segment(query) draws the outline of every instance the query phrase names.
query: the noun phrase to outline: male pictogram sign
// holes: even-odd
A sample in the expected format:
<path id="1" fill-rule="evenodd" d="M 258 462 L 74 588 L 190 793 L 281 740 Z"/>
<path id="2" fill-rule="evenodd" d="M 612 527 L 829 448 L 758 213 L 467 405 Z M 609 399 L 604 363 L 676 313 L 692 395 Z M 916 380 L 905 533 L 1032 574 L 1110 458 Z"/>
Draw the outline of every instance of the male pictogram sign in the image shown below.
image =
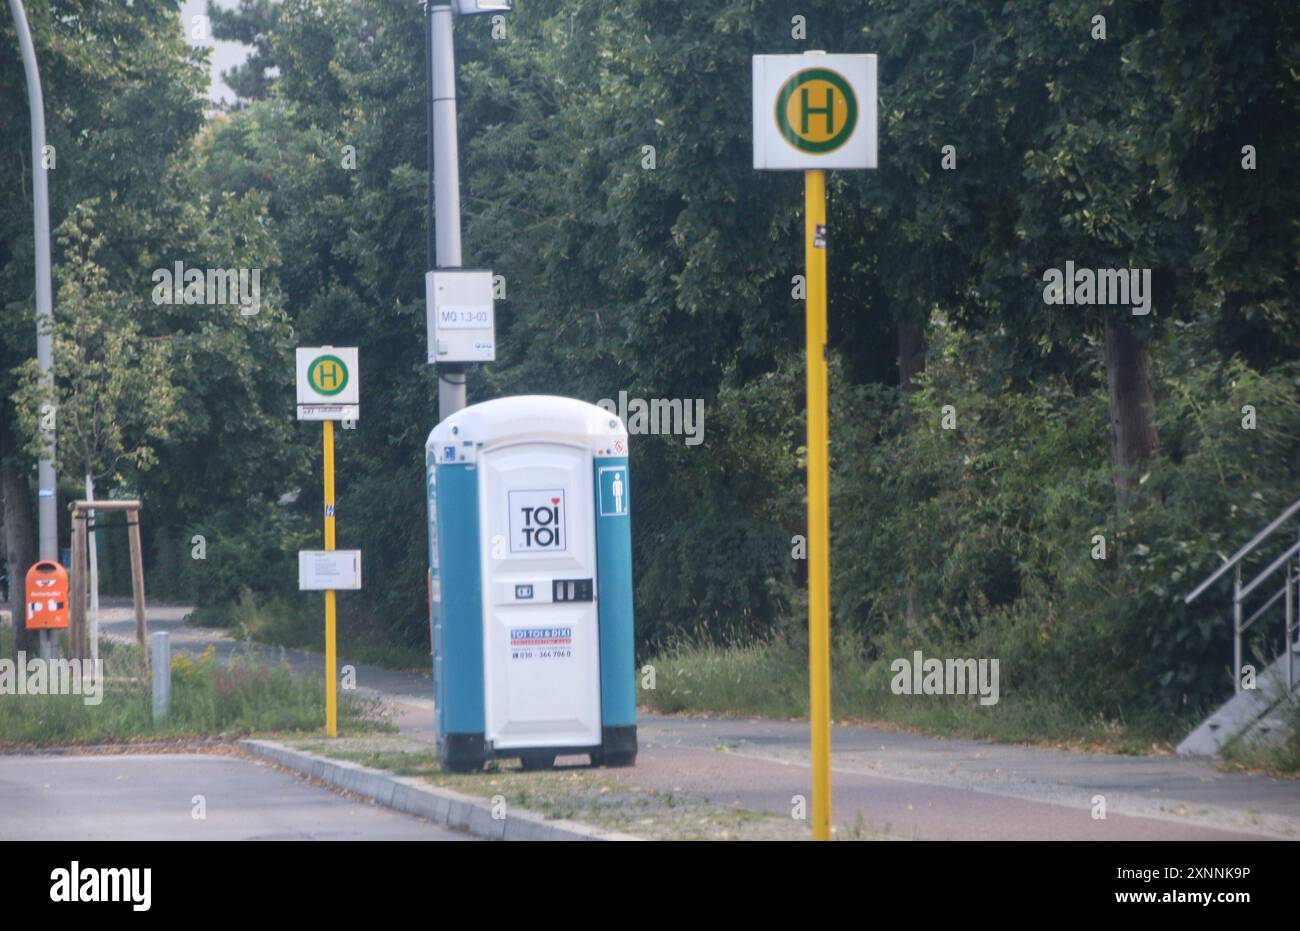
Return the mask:
<path id="1" fill-rule="evenodd" d="M 68 629 L 68 573 L 58 562 L 42 561 L 33 565 L 27 573 L 25 582 L 26 596 L 26 629 Z"/>

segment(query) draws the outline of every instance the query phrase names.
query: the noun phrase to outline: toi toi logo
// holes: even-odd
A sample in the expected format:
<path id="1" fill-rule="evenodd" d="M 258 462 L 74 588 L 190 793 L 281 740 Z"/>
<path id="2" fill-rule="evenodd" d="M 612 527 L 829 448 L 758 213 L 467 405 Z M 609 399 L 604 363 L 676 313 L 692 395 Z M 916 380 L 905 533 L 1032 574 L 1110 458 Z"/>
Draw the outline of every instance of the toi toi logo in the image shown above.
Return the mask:
<path id="1" fill-rule="evenodd" d="M 536 490 L 516 490 L 509 493 L 510 507 L 511 552 L 526 552 L 540 550 L 565 550 L 564 489 L 540 489 Z"/>

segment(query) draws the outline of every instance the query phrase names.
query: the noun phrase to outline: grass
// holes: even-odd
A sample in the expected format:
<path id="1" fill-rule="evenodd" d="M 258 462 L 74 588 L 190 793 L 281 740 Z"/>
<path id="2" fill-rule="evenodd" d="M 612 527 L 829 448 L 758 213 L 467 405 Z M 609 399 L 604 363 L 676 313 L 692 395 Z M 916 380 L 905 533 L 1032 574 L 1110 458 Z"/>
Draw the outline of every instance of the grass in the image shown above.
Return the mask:
<path id="1" fill-rule="evenodd" d="M 1288 725 L 1287 732 L 1278 739 L 1267 741 L 1232 740 L 1221 750 L 1221 758 L 1226 768 L 1235 771 L 1263 774 L 1283 778 L 1300 778 L 1300 701 L 1292 700 L 1288 708 L 1280 715 Z"/>
<path id="2" fill-rule="evenodd" d="M 150 739 L 229 738 L 265 731 L 310 733 L 324 730 L 324 678 L 297 675 L 285 664 L 265 664 L 239 659 L 225 667 L 211 649 L 195 659 L 183 654 L 172 657 L 172 696 L 169 717 L 163 722 L 153 721 L 149 680 L 145 679 L 142 648 L 106 641 L 100 646 L 105 675 L 100 703 L 88 705 L 83 695 L 0 695 L 0 747 L 24 747 L 146 740 Z M 390 728 L 377 705 L 344 693 L 339 703 L 340 730 L 361 733 Z M 0 657 L 14 657 L 12 628 L 0 628 Z"/>
<path id="3" fill-rule="evenodd" d="M 426 781 L 431 784 L 519 808 L 549 819 L 563 819 L 656 840 L 801 840 L 810 837 L 807 824 L 772 813 L 733 806 L 723 806 L 695 796 L 643 788 L 611 776 L 610 771 L 582 766 L 524 773 L 514 761 L 497 761 L 482 773 L 456 774 L 444 772 L 435 752 L 429 745 L 398 737 L 363 737 L 348 740 L 294 739 L 284 741 L 295 748 Z"/>
<path id="4" fill-rule="evenodd" d="M 273 645 L 324 652 L 323 615 L 318 599 L 308 599 L 315 607 L 304 606 L 303 601 L 278 598 L 263 599 L 246 590 L 238 601 L 232 605 L 197 608 L 190 618 L 190 623 L 199 626 L 227 629 L 238 639 Z M 372 632 L 358 631 L 350 624 L 346 599 L 340 599 L 338 634 L 338 650 L 351 661 L 404 671 L 428 671 L 430 664 L 428 649 L 395 643 L 385 636 L 374 636 Z"/>
<path id="5" fill-rule="evenodd" d="M 895 695 L 891 689 L 890 658 L 872 660 L 852 642 L 838 642 L 832 651 L 832 710 L 835 721 L 893 725 L 936 735 L 1133 754 L 1168 752 L 1187 730 L 1187 722 L 1169 716 L 1135 715 L 1126 719 L 1109 718 L 1019 690 L 1002 676 L 997 705 L 981 705 L 975 696 Z M 751 715 L 776 718 L 805 718 L 809 711 L 809 684 L 806 647 L 780 639 L 720 647 L 696 645 L 678 646 L 649 661 L 655 670 L 654 689 L 640 689 L 639 702 L 663 713 L 695 712 Z"/>

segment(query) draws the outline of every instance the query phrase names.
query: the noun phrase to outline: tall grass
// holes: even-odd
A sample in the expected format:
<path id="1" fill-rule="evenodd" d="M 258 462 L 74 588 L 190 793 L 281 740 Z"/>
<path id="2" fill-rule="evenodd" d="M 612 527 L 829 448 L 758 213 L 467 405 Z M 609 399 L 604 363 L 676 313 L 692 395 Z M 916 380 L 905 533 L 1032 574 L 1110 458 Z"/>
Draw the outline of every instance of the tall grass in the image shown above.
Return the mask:
<path id="1" fill-rule="evenodd" d="M 1261 772 L 1277 776 L 1294 776 L 1300 773 L 1300 698 L 1283 698 L 1286 704 L 1268 716 L 1277 719 L 1283 724 L 1283 732 L 1267 739 L 1240 737 L 1227 743 L 1221 750 L 1223 761 L 1232 769 L 1251 772 Z"/>
<path id="2" fill-rule="evenodd" d="M 1163 748 L 1186 732 L 1186 721 L 1167 715 L 1148 714 L 1125 718 L 1108 718 L 1032 690 L 1021 690 L 1007 680 L 1007 663 L 1003 661 L 998 704 L 981 706 L 976 696 L 895 695 L 890 688 L 892 659 L 911 656 L 911 650 L 872 658 L 854 636 L 838 637 L 832 651 L 832 714 L 835 720 L 903 725 L 934 734 L 1017 742 L 1039 741 L 1125 752 L 1145 752 L 1155 745 Z M 716 646 L 682 642 L 649 661 L 654 668 L 654 689 L 640 688 L 640 703 L 658 712 L 705 712 L 787 718 L 806 718 L 809 708 L 809 678 L 806 642 L 783 635 L 769 640 Z M 925 657 L 977 656 L 981 653 L 927 650 Z"/>
<path id="3" fill-rule="evenodd" d="M 322 597 L 302 597 L 260 596 L 245 587 L 234 602 L 218 607 L 201 607 L 194 612 L 193 621 L 196 625 L 225 628 L 239 639 L 261 643 L 324 652 Z M 379 636 L 372 627 L 356 622 L 354 612 L 360 604 L 355 600 L 341 597 L 339 610 L 338 649 L 352 661 L 372 664 L 392 669 L 426 671 L 430 664 L 426 633 L 423 646 L 416 647 Z"/>
<path id="4" fill-rule="evenodd" d="M 145 675 L 142 648 L 110 642 L 101 644 L 105 680 L 100 704 L 87 704 L 82 695 L 0 695 L 0 745 L 57 744 L 152 738 L 234 737 L 257 732 L 318 732 L 324 727 L 324 677 L 297 675 L 285 664 L 263 664 L 238 657 L 225 667 L 211 648 L 194 660 L 184 653 L 173 657 L 171 710 L 166 721 L 155 722 L 152 717 L 150 684 Z M 368 731 L 388 727 L 377 704 L 341 693 L 339 711 L 342 731 Z M 0 657 L 14 657 L 12 629 L 0 629 Z"/>

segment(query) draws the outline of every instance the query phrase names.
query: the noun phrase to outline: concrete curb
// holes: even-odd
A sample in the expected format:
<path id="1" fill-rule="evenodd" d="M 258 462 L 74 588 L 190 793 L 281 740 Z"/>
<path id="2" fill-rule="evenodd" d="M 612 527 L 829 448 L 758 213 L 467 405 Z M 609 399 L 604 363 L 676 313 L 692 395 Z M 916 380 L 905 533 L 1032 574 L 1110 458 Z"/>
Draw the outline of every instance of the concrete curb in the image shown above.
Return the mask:
<path id="1" fill-rule="evenodd" d="M 531 812 L 508 810 L 503 820 L 494 818 L 490 801 L 444 788 L 431 786 L 419 779 L 398 776 L 348 761 L 334 760 L 269 741 L 248 739 L 239 741 L 239 746 L 256 756 L 324 783 L 371 800 L 381 805 L 488 839 L 515 841 L 558 841 L 562 840 L 613 841 L 642 840 L 633 835 L 605 830 L 567 820 L 549 820 Z"/>

